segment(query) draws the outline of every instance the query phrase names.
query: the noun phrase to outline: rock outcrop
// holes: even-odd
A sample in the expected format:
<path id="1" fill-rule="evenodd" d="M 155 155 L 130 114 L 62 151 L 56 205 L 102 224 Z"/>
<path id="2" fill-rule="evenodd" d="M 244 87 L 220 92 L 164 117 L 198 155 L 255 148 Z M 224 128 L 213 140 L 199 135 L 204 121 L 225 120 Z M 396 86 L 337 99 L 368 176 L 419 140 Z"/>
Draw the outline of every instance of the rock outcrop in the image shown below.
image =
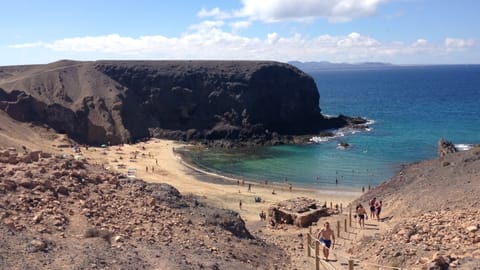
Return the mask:
<path id="1" fill-rule="evenodd" d="M 88 62 L 60 61 L 51 64 L 0 68 L 0 109 L 16 120 L 46 124 L 59 132 L 67 134 L 77 141 L 94 144 L 128 142 L 153 136 L 183 140 L 221 140 L 262 142 L 291 140 L 290 135 L 315 134 L 324 129 L 337 128 L 351 124 L 365 124 L 361 119 L 352 119 L 348 117 L 324 118 L 320 112 L 318 91 L 312 78 L 295 67 L 283 63 L 251 61 L 104 61 Z"/>
<path id="2" fill-rule="evenodd" d="M 338 211 L 331 210 L 325 207 L 321 207 L 319 203 L 315 200 L 303 197 L 299 197 L 280 202 L 269 207 L 268 212 L 269 221 L 270 225 L 275 226 L 279 224 L 288 224 L 295 225 L 299 227 L 309 227 L 312 223 L 317 222 L 320 217 L 330 216 L 334 212 L 338 214 Z"/>
<path id="3" fill-rule="evenodd" d="M 458 151 L 452 142 L 441 139 L 438 143 L 438 155 L 439 157 L 443 157 L 449 154 L 454 153 Z"/>

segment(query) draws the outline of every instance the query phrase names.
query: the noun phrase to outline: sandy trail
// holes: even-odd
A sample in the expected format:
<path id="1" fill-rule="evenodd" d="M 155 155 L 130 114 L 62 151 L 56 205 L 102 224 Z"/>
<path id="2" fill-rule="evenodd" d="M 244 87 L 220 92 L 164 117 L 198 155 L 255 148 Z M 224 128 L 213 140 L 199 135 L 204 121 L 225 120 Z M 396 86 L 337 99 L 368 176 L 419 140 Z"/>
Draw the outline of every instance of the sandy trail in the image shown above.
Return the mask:
<path id="1" fill-rule="evenodd" d="M 106 149 L 89 147 L 87 151 L 82 148 L 82 154 L 93 163 L 103 164 L 106 168 L 124 173 L 130 168 L 136 169 L 136 177 L 151 182 L 160 182 L 169 184 L 175 187 L 183 194 L 193 194 L 201 197 L 203 201 L 214 206 L 238 211 L 246 222 L 257 221 L 261 210 L 266 211 L 271 204 L 284 200 L 301 196 L 309 197 L 329 203 L 346 205 L 361 194 L 360 193 L 344 192 L 324 192 L 317 190 L 301 188 L 293 186 L 292 191 L 289 190 L 289 185 L 280 183 L 266 185 L 252 182 L 251 191 L 248 191 L 248 183 L 237 185 L 237 179 L 225 177 L 195 170 L 183 162 L 179 156 L 174 153 L 173 149 L 185 145 L 178 142 L 158 139 L 153 139 L 149 141 L 131 145 L 113 146 Z M 204 179 L 208 176 L 211 180 L 222 179 L 221 184 L 210 181 L 200 181 L 199 177 Z M 255 197 L 262 197 L 263 203 L 255 203 Z M 240 209 L 239 201 L 242 201 L 242 208 Z M 271 194 L 274 188 L 276 194 Z"/>

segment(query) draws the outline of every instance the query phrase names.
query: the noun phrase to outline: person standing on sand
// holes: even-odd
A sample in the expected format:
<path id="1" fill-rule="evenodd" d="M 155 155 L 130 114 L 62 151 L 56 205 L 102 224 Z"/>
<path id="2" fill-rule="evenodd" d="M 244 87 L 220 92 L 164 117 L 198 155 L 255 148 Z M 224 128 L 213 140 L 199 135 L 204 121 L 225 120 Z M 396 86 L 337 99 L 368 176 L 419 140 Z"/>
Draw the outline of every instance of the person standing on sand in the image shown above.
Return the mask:
<path id="1" fill-rule="evenodd" d="M 239 208 L 242 209 L 242 200 L 240 200 L 239 203 Z"/>
<path id="2" fill-rule="evenodd" d="M 369 204 L 370 208 L 370 218 L 375 218 L 376 212 L 376 197 L 374 197 L 374 198 L 370 200 Z"/>
<path id="3" fill-rule="evenodd" d="M 365 226 L 365 218 L 367 214 L 366 210 L 365 209 L 362 205 L 359 205 L 357 209 L 357 213 L 359 220 L 359 224 L 360 228 L 364 228 Z"/>
<path id="4" fill-rule="evenodd" d="M 375 206 L 377 221 L 380 221 L 380 216 L 382 205 L 382 201 L 380 200 L 381 201 L 377 201 L 375 205 Z"/>
<path id="5" fill-rule="evenodd" d="M 248 192 L 252 191 L 251 190 L 251 184 L 248 184 Z"/>
<path id="6" fill-rule="evenodd" d="M 335 238 L 334 233 L 330 226 L 329 222 L 328 221 L 324 223 L 324 228 L 321 229 L 317 234 L 317 238 L 323 246 L 323 253 L 326 261 L 328 261 L 329 251 L 329 250 L 334 248 L 335 242 Z"/>

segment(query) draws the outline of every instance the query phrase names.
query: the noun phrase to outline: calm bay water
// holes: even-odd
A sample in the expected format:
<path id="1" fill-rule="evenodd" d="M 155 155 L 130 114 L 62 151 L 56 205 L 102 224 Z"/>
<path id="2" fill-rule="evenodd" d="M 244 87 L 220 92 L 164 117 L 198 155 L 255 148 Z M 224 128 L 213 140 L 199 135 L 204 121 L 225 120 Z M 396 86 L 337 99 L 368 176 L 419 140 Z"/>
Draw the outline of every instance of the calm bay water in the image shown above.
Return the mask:
<path id="1" fill-rule="evenodd" d="M 371 131 L 354 133 L 342 130 L 343 136 L 322 143 L 297 146 L 291 145 L 229 151 L 211 150 L 195 153 L 195 160 L 204 166 L 223 173 L 251 179 L 281 182 L 286 178 L 291 183 L 318 188 L 359 188 L 363 186 L 376 185 L 392 177 L 401 165 L 435 157 L 437 141 L 441 138 L 445 138 L 457 144 L 480 144 L 480 65 L 469 66 L 448 66 L 404 67 L 379 70 L 335 71 L 324 71 L 311 74 L 317 84 L 320 94 L 320 106 L 324 114 L 333 115 L 342 114 L 354 116 L 361 116 L 374 121 Z M 341 141 L 347 141 L 352 146 L 346 150 L 338 149 L 337 144 Z"/>

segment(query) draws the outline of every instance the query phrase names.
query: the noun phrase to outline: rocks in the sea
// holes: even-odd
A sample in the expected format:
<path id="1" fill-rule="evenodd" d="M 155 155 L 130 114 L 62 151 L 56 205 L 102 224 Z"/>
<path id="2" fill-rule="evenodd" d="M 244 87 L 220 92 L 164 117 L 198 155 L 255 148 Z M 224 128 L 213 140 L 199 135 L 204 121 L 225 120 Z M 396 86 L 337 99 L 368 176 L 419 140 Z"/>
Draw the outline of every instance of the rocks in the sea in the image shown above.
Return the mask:
<path id="1" fill-rule="evenodd" d="M 279 202 L 270 206 L 268 209 L 269 222 L 273 227 L 281 224 L 288 224 L 295 225 L 299 227 L 309 227 L 312 223 L 317 222 L 320 217 L 327 216 L 338 212 L 337 210 L 329 209 L 325 207 L 322 207 L 318 201 L 309 198 L 299 197 Z"/>
<path id="2" fill-rule="evenodd" d="M 440 139 L 438 143 L 438 153 L 439 157 L 443 157 L 451 153 L 454 153 L 458 151 L 455 147 L 453 143 L 445 140 L 444 139 Z"/>

